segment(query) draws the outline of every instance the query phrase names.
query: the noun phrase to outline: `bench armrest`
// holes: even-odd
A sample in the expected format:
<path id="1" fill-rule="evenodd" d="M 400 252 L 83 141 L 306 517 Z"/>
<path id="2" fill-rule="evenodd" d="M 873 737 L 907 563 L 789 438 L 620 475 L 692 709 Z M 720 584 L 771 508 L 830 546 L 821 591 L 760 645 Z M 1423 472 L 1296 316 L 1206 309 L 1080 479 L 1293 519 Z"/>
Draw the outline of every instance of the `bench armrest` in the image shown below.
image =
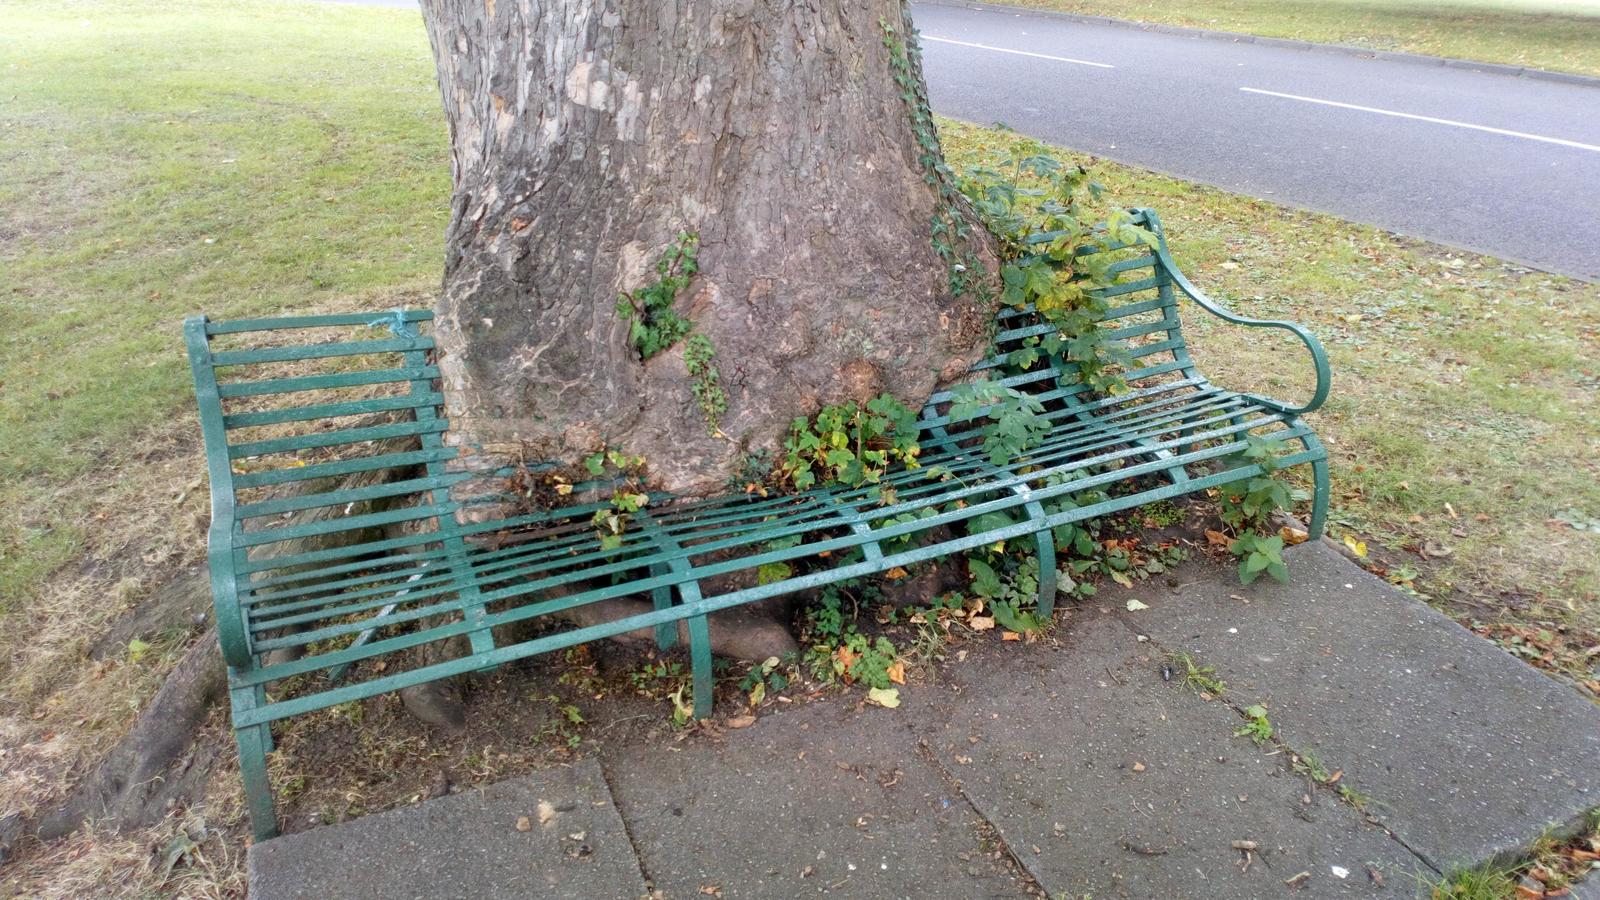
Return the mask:
<path id="1" fill-rule="evenodd" d="M 1156 251 L 1162 265 L 1180 290 L 1203 309 L 1225 321 L 1250 327 L 1280 328 L 1289 331 L 1301 340 L 1311 353 L 1317 380 L 1312 397 L 1303 405 L 1295 406 L 1266 397 L 1254 395 L 1262 403 L 1287 414 L 1298 415 L 1314 411 L 1323 405 L 1329 392 L 1331 381 L 1331 371 L 1325 351 L 1318 339 L 1302 326 L 1288 321 L 1259 319 L 1236 315 L 1210 298 L 1185 277 L 1175 264 L 1162 240 Z"/>
<path id="2" fill-rule="evenodd" d="M 216 626 L 221 652 L 229 667 L 248 667 L 252 660 L 249 637 L 237 591 L 237 580 L 231 543 L 235 522 L 231 464 L 228 454 L 220 395 L 210 355 L 205 317 L 187 318 L 184 324 L 185 339 L 195 383 L 198 410 L 205 447 L 211 503 L 211 523 L 208 532 L 208 564 Z"/>

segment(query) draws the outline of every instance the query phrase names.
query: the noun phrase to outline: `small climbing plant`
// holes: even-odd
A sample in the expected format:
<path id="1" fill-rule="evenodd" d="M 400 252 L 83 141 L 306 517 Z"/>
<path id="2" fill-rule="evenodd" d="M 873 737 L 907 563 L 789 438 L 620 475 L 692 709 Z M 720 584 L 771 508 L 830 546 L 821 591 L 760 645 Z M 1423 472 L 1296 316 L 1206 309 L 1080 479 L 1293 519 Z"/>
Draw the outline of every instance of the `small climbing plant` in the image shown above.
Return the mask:
<path id="1" fill-rule="evenodd" d="M 956 178 L 945 162 L 937 131 L 920 76 L 921 56 L 914 28 L 904 32 L 886 18 L 879 18 L 883 44 L 888 52 L 891 73 L 906 105 L 924 179 L 936 192 L 936 205 L 930 220 L 930 245 L 947 266 L 948 288 L 953 296 L 972 296 L 986 305 L 993 295 L 988 284 L 989 272 L 971 246 L 972 230 L 960 208 L 960 192 L 956 187 Z"/>
<path id="2" fill-rule="evenodd" d="M 610 473 L 615 485 L 608 505 L 596 510 L 590 518 L 604 550 L 620 549 L 630 517 L 649 504 L 650 497 L 643 489 L 646 463 L 643 457 L 630 456 L 614 449 L 597 451 L 584 460 L 585 469 L 598 479 Z"/>
<path id="3" fill-rule="evenodd" d="M 1281 441 L 1249 435 L 1244 448 L 1224 460 L 1225 467 L 1232 468 L 1253 464 L 1262 470 L 1258 475 L 1222 486 L 1219 492 L 1219 518 L 1236 536 L 1228 545 L 1228 549 L 1239 561 L 1238 577 L 1243 584 L 1251 583 L 1263 573 L 1280 582 L 1289 581 L 1289 573 L 1282 555 L 1286 543 L 1280 534 L 1270 533 L 1272 515 L 1291 506 L 1297 495 L 1275 475 L 1279 468 L 1278 457 L 1287 450 Z"/>
<path id="4" fill-rule="evenodd" d="M 714 435 L 719 432 L 720 417 L 727 410 L 727 396 L 720 384 L 720 373 L 715 364 L 716 352 L 709 338 L 702 334 L 691 334 L 685 342 L 684 362 L 691 379 L 691 391 L 705 419 L 708 428 Z"/>
<path id="5" fill-rule="evenodd" d="M 1096 230 L 1089 205 L 1100 198 L 1102 190 L 1081 165 L 1062 162 L 1035 141 L 1018 138 L 1001 158 L 965 170 L 959 187 L 997 242 L 1001 256 L 1002 302 L 1017 309 L 1032 309 L 1057 331 L 1028 339 L 1007 362 L 1025 371 L 1047 356 L 1072 361 L 1075 376 L 1097 393 L 1114 395 L 1126 392 L 1128 386 L 1120 374 L 1130 360 L 1126 347 L 1102 329 L 1111 307 L 1098 290 L 1116 282 L 1111 268 L 1113 253 L 1077 254 L 1081 246 L 1122 244 L 1155 246 L 1157 239 L 1150 231 L 1134 224 L 1126 210 L 1114 209 L 1107 213 L 1103 230 Z"/>
<path id="6" fill-rule="evenodd" d="M 648 359 L 684 341 L 684 363 L 691 380 L 691 392 L 705 419 L 708 431 L 714 436 L 720 435 L 720 418 L 727 408 L 727 396 L 721 385 L 720 373 L 715 364 L 716 352 L 709 338 L 702 334 L 691 334 L 694 322 L 676 312 L 675 303 L 678 295 L 698 271 L 698 235 L 681 232 L 656 261 L 657 280 L 635 291 L 620 293 L 616 305 L 617 314 L 629 324 L 629 341 L 643 359 Z"/>
<path id="7" fill-rule="evenodd" d="M 645 360 L 681 341 L 692 330 L 692 322 L 675 311 L 674 304 L 677 296 L 698 270 L 698 235 L 681 232 L 674 242 L 665 249 L 655 265 L 657 280 L 632 292 L 624 292 L 619 295 L 616 306 L 617 314 L 629 323 L 629 341 Z"/>
<path id="8" fill-rule="evenodd" d="M 1051 428 L 1041 401 L 1026 393 L 985 379 L 960 385 L 953 389 L 949 417 L 952 423 L 981 422 L 982 451 L 996 467 L 1025 455 L 1049 435 Z"/>

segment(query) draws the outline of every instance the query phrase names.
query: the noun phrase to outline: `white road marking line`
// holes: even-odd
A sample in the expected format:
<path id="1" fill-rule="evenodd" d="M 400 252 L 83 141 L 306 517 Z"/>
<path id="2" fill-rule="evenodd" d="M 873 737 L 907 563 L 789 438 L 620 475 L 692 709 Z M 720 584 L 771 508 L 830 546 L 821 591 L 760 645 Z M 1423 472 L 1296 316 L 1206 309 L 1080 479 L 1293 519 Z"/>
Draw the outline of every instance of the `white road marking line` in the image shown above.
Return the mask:
<path id="1" fill-rule="evenodd" d="M 955 45 L 1010 54 L 1107 69 L 1116 68 L 1109 64 L 1005 48 L 978 43 L 921 35 L 921 40 Z"/>
<path id="2" fill-rule="evenodd" d="M 1297 95 L 1241 86 L 1240 91 L 1323 105 L 1474 130 L 1506 136 L 1554 144 L 1594 152 L 1600 152 L 1600 146 L 1562 139 L 1452 120 Z"/>

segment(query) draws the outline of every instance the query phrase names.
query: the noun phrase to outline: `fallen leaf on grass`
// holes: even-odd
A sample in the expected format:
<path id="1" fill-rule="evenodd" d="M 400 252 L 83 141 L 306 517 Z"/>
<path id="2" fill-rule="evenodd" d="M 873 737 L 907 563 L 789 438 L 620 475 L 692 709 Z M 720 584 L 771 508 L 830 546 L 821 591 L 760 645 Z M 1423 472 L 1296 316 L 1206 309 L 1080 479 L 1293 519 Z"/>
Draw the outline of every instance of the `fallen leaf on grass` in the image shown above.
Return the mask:
<path id="1" fill-rule="evenodd" d="M 1346 534 L 1343 538 L 1343 545 L 1350 550 L 1350 552 L 1358 558 L 1366 558 L 1368 553 L 1366 543 Z"/>

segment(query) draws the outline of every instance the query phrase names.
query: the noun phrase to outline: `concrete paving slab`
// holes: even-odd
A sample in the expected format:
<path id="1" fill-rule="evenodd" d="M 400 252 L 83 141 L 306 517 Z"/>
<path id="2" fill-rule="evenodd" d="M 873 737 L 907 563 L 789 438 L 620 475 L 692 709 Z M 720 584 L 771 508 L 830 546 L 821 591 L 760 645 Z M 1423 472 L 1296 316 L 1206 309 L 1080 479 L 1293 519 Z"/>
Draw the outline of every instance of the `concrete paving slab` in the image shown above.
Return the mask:
<path id="1" fill-rule="evenodd" d="M 1321 543 L 1307 543 L 1289 551 L 1290 585 L 1263 580 L 1245 589 L 1228 573 L 1196 566 L 1178 573 L 1184 583 L 1176 591 L 1147 588 L 1132 592 L 1152 608 L 1118 615 L 1165 648 L 1190 652 L 1215 668 L 1237 703 L 1265 703 L 1278 734 L 1293 748 L 1313 752 L 1330 770 L 1343 769 L 1345 783 L 1377 800 L 1372 810 L 1411 848 L 1443 870 L 1521 851 L 1548 828 L 1569 824 L 1600 803 L 1600 710 L 1575 692 L 1367 573 Z M 1106 594 L 1105 606 L 1126 609 L 1120 594 Z"/>
<path id="2" fill-rule="evenodd" d="M 251 900 L 406 900 L 517 898 L 544 895 L 579 898 L 638 898 L 647 893 L 639 867 L 598 763 L 587 761 L 564 767 L 344 823 L 283 836 L 251 847 L 248 859 Z M 528 831 L 517 830 L 520 817 L 528 817 Z M 546 821 L 541 825 L 540 803 L 548 804 Z"/>
<path id="3" fill-rule="evenodd" d="M 951 671 L 961 687 L 940 716 L 925 726 L 930 748 L 1051 896 L 1229 898 L 1271 897 L 1289 891 L 1284 882 L 1305 871 L 1299 894 L 1311 897 L 1360 895 L 1409 896 L 1422 865 L 1413 854 L 1325 790 L 1317 790 L 1290 772 L 1284 760 L 1235 735 L 1241 718 L 1220 701 L 1207 702 L 1177 683 L 1163 682 L 1159 657 L 1113 617 L 1084 609 L 1062 631 L 1063 649 L 986 647 L 995 660 L 969 658 Z M 1253 841 L 1260 847 L 1248 865 L 1234 841 Z M 1368 866 L 1380 873 L 1382 886 L 1368 876 Z"/>
<path id="4" fill-rule="evenodd" d="M 830 896 L 881 898 L 990 898 L 1027 896 L 1025 876 L 1008 864 L 976 812 L 925 758 L 909 725 L 920 714 L 910 702 L 895 711 L 832 699 L 763 717 L 750 728 L 727 732 L 721 744 L 698 738 L 679 746 L 630 747 L 606 756 L 607 773 L 652 885 L 670 898 L 694 898 L 715 887 L 724 898 Z"/>

